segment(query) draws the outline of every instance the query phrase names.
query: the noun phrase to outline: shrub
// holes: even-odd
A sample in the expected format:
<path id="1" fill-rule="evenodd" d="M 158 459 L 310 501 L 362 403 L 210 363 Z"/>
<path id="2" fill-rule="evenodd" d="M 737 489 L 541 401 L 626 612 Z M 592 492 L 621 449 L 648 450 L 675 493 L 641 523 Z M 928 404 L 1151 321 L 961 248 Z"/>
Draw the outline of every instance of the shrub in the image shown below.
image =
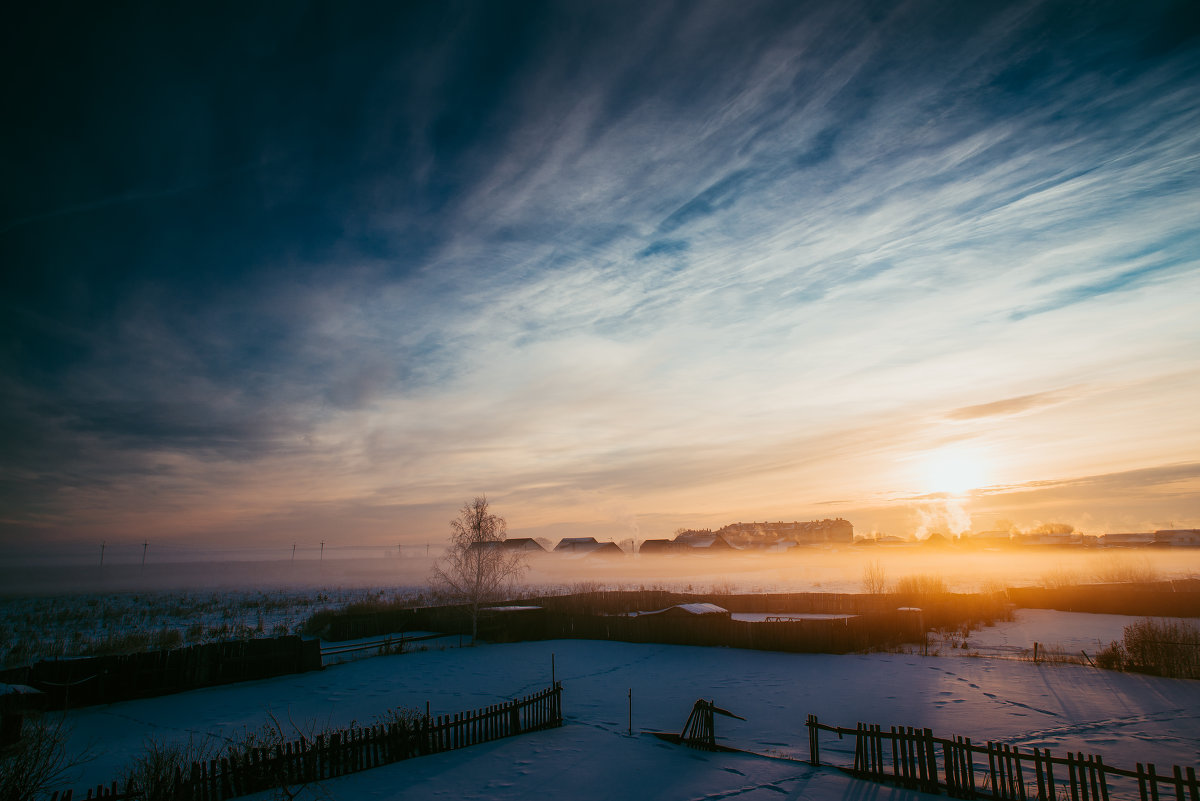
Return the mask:
<path id="1" fill-rule="evenodd" d="M 896 594 L 922 597 L 926 596 L 943 595 L 947 592 L 947 586 L 944 578 L 938 575 L 926 574 L 915 574 L 900 578 L 896 583 L 895 590 Z"/>
<path id="2" fill-rule="evenodd" d="M 1101 583 L 1152 583 L 1161 580 L 1161 576 L 1146 557 L 1134 558 L 1124 555 L 1113 555 L 1105 558 L 1097 567 L 1095 571 L 1095 579 Z"/>
<path id="3" fill-rule="evenodd" d="M 172 801 L 175 797 L 175 779 L 177 770 L 186 776 L 194 762 L 204 761 L 215 756 L 207 741 L 190 738 L 185 742 L 169 743 L 151 738 L 146 741 L 143 750 L 122 772 L 119 783 L 124 786 L 128 798 L 140 801 Z"/>
<path id="4" fill-rule="evenodd" d="M 1098 653 L 1096 659 L 1096 666 L 1104 669 L 1119 670 L 1124 670 L 1124 655 L 1122 645 L 1114 640 Z"/>
<path id="5" fill-rule="evenodd" d="M 1040 585 L 1048 589 L 1066 589 L 1078 586 L 1083 583 L 1081 573 L 1060 566 L 1040 574 Z"/>
<path id="6" fill-rule="evenodd" d="M 1125 626 L 1123 647 L 1121 656 L 1127 670 L 1177 678 L 1200 678 L 1200 630 L 1193 624 L 1187 622 L 1150 618 Z"/>
<path id="7" fill-rule="evenodd" d="M 874 560 L 864 566 L 862 576 L 862 586 L 864 593 L 874 595 L 882 594 L 886 591 L 887 579 L 885 570 L 878 560 Z"/>
<path id="8" fill-rule="evenodd" d="M 72 756 L 67 753 L 67 741 L 70 736 L 70 729 L 61 716 L 49 716 L 25 720 L 20 739 L 15 743 L 0 750 L 0 799 L 7 801 L 31 801 L 42 797 L 57 787 L 74 780 L 75 768 L 92 757 L 90 753 Z"/>

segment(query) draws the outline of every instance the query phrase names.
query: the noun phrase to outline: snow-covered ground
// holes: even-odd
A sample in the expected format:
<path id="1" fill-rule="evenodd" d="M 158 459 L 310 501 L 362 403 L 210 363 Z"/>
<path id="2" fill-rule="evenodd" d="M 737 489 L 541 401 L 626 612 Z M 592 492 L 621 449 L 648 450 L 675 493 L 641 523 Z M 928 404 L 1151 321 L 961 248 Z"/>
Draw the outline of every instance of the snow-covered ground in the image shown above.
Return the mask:
<path id="1" fill-rule="evenodd" d="M 967 637 L 950 637 L 946 642 L 966 643 L 962 647 L 969 653 L 992 656 L 1031 657 L 1035 643 L 1039 644 L 1040 653 L 1080 656 L 1082 651 L 1093 659 L 1097 652 L 1115 641 L 1120 642 L 1123 638 L 1124 628 L 1142 618 L 1120 615 L 1077 613 L 1038 609 L 1016 609 L 1013 620 L 971 630 Z M 1197 621 L 1183 618 L 1155 618 L 1164 621 L 1174 621 L 1196 626 Z"/>
<path id="2" fill-rule="evenodd" d="M 813 713 L 826 723 L 852 727 L 858 721 L 932 728 L 937 735 L 957 734 L 1049 749 L 1102 754 L 1107 764 L 1130 768 L 1136 761 L 1195 766 L 1200 760 L 1200 682 L 1115 673 L 1087 667 L 990 658 L 928 657 L 907 654 L 813 655 L 612 642 L 562 640 L 421 651 L 333 665 L 323 671 L 70 712 L 74 746 L 92 744 L 98 753 L 75 786 L 109 781 L 148 738 L 172 740 L 233 736 L 246 728 L 257 729 L 272 715 L 287 726 L 366 724 L 395 705 L 424 709 L 427 700 L 434 714 L 474 709 L 548 686 L 552 665 L 564 688 L 565 727 L 402 763 L 323 783 L 306 797 L 341 799 L 509 799 L 547 797 L 581 800 L 619 798 L 643 799 L 792 798 L 891 801 L 916 794 L 852 780 L 836 772 L 794 761 L 739 754 L 709 754 L 663 743 L 642 730 L 680 730 L 696 698 L 708 698 L 748 720 L 717 719 L 719 738 L 728 745 L 782 757 L 807 760 L 806 714 Z M 848 763 L 854 743 L 823 737 L 823 756 Z M 992 632 L 1016 642 L 1024 615 Z M 633 736 L 628 734 L 631 690 Z"/>
<path id="3" fill-rule="evenodd" d="M 750 622 L 781 621 L 822 620 L 843 620 L 855 617 L 857 615 L 847 614 L 817 613 L 732 613 L 732 618 L 736 620 Z"/>

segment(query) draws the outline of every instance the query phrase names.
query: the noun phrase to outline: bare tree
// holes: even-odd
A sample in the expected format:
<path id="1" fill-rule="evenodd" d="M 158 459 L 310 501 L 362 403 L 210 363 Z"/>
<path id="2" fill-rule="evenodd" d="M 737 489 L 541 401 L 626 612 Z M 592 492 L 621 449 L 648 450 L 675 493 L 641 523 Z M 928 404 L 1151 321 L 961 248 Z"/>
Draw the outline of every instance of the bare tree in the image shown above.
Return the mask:
<path id="1" fill-rule="evenodd" d="M 0 798 L 4 801 L 32 801 L 47 794 L 52 790 L 77 778 L 76 768 L 94 757 L 90 747 L 77 754 L 67 751 L 72 731 L 62 716 L 47 715 L 24 721 L 20 736 L 16 743 L 0 748 Z"/>
<path id="2" fill-rule="evenodd" d="M 502 599 L 514 582 L 526 568 L 525 557 L 521 551 L 504 547 L 507 532 L 505 519 L 490 512 L 487 497 L 480 496 L 463 505 L 457 517 L 450 522 L 451 540 L 446 554 L 433 566 L 430 578 L 434 591 L 454 598 L 468 605 L 470 609 L 472 644 L 474 644 L 478 627 L 478 615 L 481 604 Z"/>
<path id="3" fill-rule="evenodd" d="M 863 569 L 862 585 L 865 593 L 875 595 L 884 593 L 886 589 L 887 583 L 886 571 L 878 559 L 866 564 Z"/>

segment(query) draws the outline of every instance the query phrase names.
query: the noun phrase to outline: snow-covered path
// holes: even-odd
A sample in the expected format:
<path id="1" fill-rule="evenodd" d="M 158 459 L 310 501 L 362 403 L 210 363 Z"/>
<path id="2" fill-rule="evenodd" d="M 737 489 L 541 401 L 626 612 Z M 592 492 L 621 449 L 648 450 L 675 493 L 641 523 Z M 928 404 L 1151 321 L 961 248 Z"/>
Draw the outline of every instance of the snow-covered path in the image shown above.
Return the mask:
<path id="1" fill-rule="evenodd" d="M 1120 674 L 1072 665 L 1039 665 L 1011 660 L 895 654 L 811 655 L 629 643 L 560 640 L 437 650 L 377 657 L 330 667 L 323 671 L 72 712 L 76 742 L 93 741 L 103 750 L 78 785 L 110 780 L 147 737 L 187 740 L 188 736 L 233 736 L 245 727 L 258 728 L 269 715 L 304 726 L 311 721 L 338 726 L 368 722 L 391 706 L 431 707 L 434 714 L 468 710 L 547 687 L 554 655 L 556 677 L 564 683 L 565 727 L 416 760 L 325 783 L 320 792 L 335 798 L 529 798 L 553 789 L 560 798 L 833 798 L 892 799 L 894 792 L 795 762 L 732 754 L 700 754 L 638 734 L 639 730 L 680 730 L 696 698 L 708 698 L 748 720 L 717 719 L 720 739 L 736 747 L 806 760 L 805 715 L 813 712 L 825 723 L 853 726 L 857 721 L 932 728 L 938 735 L 958 734 L 1025 745 L 1102 754 L 1109 765 L 1130 766 L 1136 761 L 1188 765 L 1200 763 L 1200 682 Z M 822 742 L 823 756 L 848 760 L 854 744 L 829 737 Z M 628 691 L 633 690 L 633 737 L 628 736 Z"/>

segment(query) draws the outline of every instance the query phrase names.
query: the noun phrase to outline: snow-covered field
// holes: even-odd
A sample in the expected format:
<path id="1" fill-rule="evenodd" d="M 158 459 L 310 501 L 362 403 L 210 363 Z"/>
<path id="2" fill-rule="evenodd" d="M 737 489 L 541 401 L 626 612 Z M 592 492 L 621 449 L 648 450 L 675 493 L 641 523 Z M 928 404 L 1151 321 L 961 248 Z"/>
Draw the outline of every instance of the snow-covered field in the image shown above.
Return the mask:
<path id="1" fill-rule="evenodd" d="M 17 666 L 57 657 L 164 648 L 234 639 L 280 636 L 298 633 L 305 620 L 319 610 L 344 607 L 348 604 L 395 597 L 395 589 L 385 596 L 381 590 L 329 588 L 313 591 L 297 590 L 155 591 L 24 596 L 0 599 L 0 667 Z"/>
<path id="2" fill-rule="evenodd" d="M 330 781 L 305 792 L 311 799 L 510 799 L 544 797 L 567 799 L 844 799 L 889 801 L 916 794 L 852 780 L 837 772 L 786 759 L 807 759 L 806 715 L 813 712 L 825 723 L 852 726 L 858 721 L 932 728 L 937 735 L 961 734 L 974 739 L 1101 754 L 1107 764 L 1131 768 L 1136 761 L 1195 766 L 1200 760 L 1200 682 L 1115 673 L 1088 667 L 991 658 L 925 657 L 910 654 L 812 655 L 645 644 L 562 640 L 431 650 L 370 658 L 327 667 L 324 671 L 70 712 L 74 745 L 98 750 L 76 786 L 109 781 L 149 737 L 165 740 L 229 736 L 261 726 L 271 715 L 288 725 L 368 723 L 394 705 L 424 709 L 427 700 L 434 714 L 468 710 L 529 693 L 550 684 L 552 657 L 564 690 L 565 727 L 405 762 Z M 748 720 L 717 719 L 719 738 L 729 745 L 785 758 L 703 753 L 661 742 L 642 730 L 680 730 L 696 698 L 708 698 Z M 1014 645 L 1049 631 L 1087 630 L 1090 638 L 1102 629 L 1078 618 L 1111 617 L 1039 612 L 987 630 L 993 642 Z M 825 757 L 848 762 L 854 743 L 826 736 L 821 743 Z M 633 735 L 628 734 L 631 690 Z"/>
<path id="3" fill-rule="evenodd" d="M 1039 643 L 1041 653 L 1081 656 L 1081 651 L 1094 659 L 1097 652 L 1114 641 L 1121 642 L 1125 627 L 1142 618 L 1121 615 L 1076 613 L 1037 609 L 1016 609 L 1013 621 L 975 629 L 965 638 L 959 638 L 968 652 L 981 655 L 1026 657 L 1032 658 L 1034 644 Z M 1198 621 L 1181 618 L 1156 618 L 1162 621 L 1175 621 L 1195 625 Z"/>

